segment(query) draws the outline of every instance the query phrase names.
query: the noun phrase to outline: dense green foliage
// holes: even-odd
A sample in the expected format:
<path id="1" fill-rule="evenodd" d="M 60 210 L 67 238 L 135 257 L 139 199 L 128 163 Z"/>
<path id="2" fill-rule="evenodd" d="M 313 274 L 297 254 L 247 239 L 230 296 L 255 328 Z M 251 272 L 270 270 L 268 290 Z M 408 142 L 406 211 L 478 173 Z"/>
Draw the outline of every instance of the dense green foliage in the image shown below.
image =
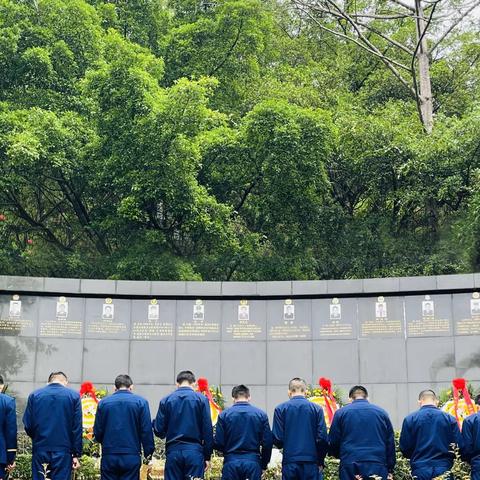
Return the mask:
<path id="1" fill-rule="evenodd" d="M 0 0 L 0 274 L 178 280 L 240 280 L 337 278 L 465 272 L 480 269 L 480 35 L 458 31 L 431 68 L 437 108 L 434 132 L 427 137 L 419 121 L 414 99 L 408 97 L 383 64 L 360 49 L 311 25 L 272 0 Z M 407 40 L 414 30 L 402 20 L 388 24 L 389 34 Z"/>

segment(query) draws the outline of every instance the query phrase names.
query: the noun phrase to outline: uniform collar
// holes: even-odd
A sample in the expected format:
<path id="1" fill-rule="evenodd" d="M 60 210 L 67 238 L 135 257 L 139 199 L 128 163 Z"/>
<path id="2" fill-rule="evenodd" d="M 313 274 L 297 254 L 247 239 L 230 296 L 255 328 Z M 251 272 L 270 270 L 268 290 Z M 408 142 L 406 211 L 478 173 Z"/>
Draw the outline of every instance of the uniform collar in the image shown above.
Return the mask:
<path id="1" fill-rule="evenodd" d="M 289 399 L 291 400 L 306 400 L 306 397 L 299 395 L 295 396 L 294 396 Z"/>
<path id="2" fill-rule="evenodd" d="M 61 387 L 65 388 L 65 386 L 59 383 L 55 382 L 53 383 L 49 383 L 48 382 L 47 387 Z"/>
<path id="3" fill-rule="evenodd" d="M 359 402 L 361 403 L 365 402 L 368 403 L 368 400 L 364 398 L 359 398 L 361 399 L 357 399 L 353 400 L 352 404 L 355 403 Z"/>
<path id="4" fill-rule="evenodd" d="M 247 401 L 240 401 L 235 403 L 231 406 L 235 406 L 239 405 L 237 406 L 244 405 L 249 405 L 251 404 Z"/>
<path id="5" fill-rule="evenodd" d="M 436 408 L 434 409 L 439 408 L 434 405 L 424 405 L 420 407 L 420 409 L 429 408 Z"/>
<path id="6" fill-rule="evenodd" d="M 120 389 L 122 390 L 118 390 L 114 392 L 114 394 L 121 393 L 129 393 L 131 394 L 132 392 L 128 390 L 124 389 Z"/>

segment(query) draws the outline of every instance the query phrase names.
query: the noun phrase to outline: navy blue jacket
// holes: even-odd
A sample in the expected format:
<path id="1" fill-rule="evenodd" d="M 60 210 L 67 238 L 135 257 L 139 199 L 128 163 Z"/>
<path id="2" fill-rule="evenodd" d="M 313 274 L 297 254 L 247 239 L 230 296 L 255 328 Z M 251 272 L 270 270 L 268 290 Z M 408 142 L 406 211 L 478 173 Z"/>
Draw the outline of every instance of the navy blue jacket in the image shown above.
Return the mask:
<path id="1" fill-rule="evenodd" d="M 0 464 L 9 465 L 13 463 L 15 459 L 17 446 L 17 435 L 16 412 L 16 407 L 15 400 L 11 397 L 4 394 L 0 394 Z"/>
<path id="2" fill-rule="evenodd" d="M 154 453 L 154 442 L 149 405 L 145 399 L 127 390 L 118 390 L 112 395 L 103 399 L 99 402 L 94 425 L 94 437 L 102 446 L 103 454 L 124 454 L 141 455 L 142 446 L 145 458 Z"/>
<path id="3" fill-rule="evenodd" d="M 461 453 L 464 460 L 471 464 L 474 469 L 480 469 L 480 411 L 478 413 L 471 415 L 464 420 L 462 427 L 462 432 Z"/>
<path id="4" fill-rule="evenodd" d="M 261 463 L 262 469 L 266 469 L 271 457 L 273 442 L 272 434 L 266 413 L 245 401 L 236 403 L 230 408 L 222 412 L 219 416 L 216 426 L 214 444 L 215 448 L 224 454 L 225 461 L 227 462 L 231 459 L 242 459 L 255 460 Z"/>
<path id="5" fill-rule="evenodd" d="M 357 399 L 335 412 L 329 434 L 329 453 L 345 464 L 374 462 L 386 466 L 389 472 L 392 473 L 396 462 L 394 436 L 392 424 L 386 411 L 364 399 Z"/>
<path id="6" fill-rule="evenodd" d="M 179 387 L 176 391 L 167 396 L 160 401 L 158 412 L 154 422 L 154 434 L 161 438 L 166 438 L 166 449 L 167 453 L 174 450 L 179 449 L 199 448 L 203 450 L 205 460 L 209 462 L 213 449 L 213 430 L 210 413 L 210 407 L 208 399 L 202 394 L 195 392 L 189 387 Z"/>
<path id="7" fill-rule="evenodd" d="M 425 405 L 405 418 L 402 427 L 399 446 L 402 453 L 405 457 L 410 459 L 411 466 L 413 470 L 425 467 L 444 467 L 448 469 L 452 466 L 454 458 L 454 446 L 459 445 L 460 439 L 460 432 L 455 418 L 451 415 L 443 411 L 432 405 Z"/>
<path id="8" fill-rule="evenodd" d="M 274 413 L 273 430 L 274 443 L 278 448 L 283 449 L 283 463 L 308 462 L 313 462 L 319 465 L 323 465 L 328 446 L 328 441 L 326 425 L 323 411 L 321 407 L 311 402 L 302 396 L 296 396 L 287 401 L 277 406 Z"/>
<path id="9" fill-rule="evenodd" d="M 33 453 L 40 452 L 66 452 L 77 458 L 82 454 L 82 412 L 80 394 L 58 383 L 52 383 L 35 391 L 29 395 L 26 409 L 23 417 L 23 421 L 26 433 L 32 438 L 32 445 Z"/>

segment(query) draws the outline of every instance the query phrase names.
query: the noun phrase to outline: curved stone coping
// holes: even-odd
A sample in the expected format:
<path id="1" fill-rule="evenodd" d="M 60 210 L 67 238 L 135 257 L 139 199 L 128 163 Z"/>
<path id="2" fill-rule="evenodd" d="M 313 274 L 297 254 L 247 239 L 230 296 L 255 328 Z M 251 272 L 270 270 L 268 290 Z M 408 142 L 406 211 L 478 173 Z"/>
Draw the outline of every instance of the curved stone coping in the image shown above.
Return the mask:
<path id="1" fill-rule="evenodd" d="M 251 282 L 227 282 L 139 281 L 117 280 L 76 279 L 11 276 L 0 276 L 0 292 L 22 293 L 92 295 L 102 296 L 153 297 L 196 297 L 200 298 L 217 297 L 249 298 L 274 297 L 282 298 L 289 297 L 321 297 L 386 294 L 387 295 L 416 293 L 468 291 L 480 288 L 480 273 L 415 277 L 400 277 L 365 279 L 336 280 L 292 281 Z"/>

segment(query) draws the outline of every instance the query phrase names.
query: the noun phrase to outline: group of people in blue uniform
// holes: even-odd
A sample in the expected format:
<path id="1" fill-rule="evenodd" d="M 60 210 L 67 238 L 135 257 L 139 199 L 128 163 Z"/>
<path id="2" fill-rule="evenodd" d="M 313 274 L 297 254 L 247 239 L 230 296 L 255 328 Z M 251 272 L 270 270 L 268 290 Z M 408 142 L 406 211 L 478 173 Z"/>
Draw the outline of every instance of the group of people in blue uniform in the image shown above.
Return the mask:
<path id="1" fill-rule="evenodd" d="M 282 450 L 282 480 L 317 480 L 321 478 L 326 455 L 340 458 L 339 476 L 341 480 L 355 480 L 373 477 L 392 480 L 396 459 L 394 432 L 387 411 L 369 402 L 366 387 L 354 385 L 349 393 L 350 403 L 336 412 L 328 433 L 322 408 L 306 399 L 307 383 L 301 378 L 293 378 L 288 385 L 288 400 L 275 408 L 272 429 L 265 411 L 252 406 L 249 388 L 244 385 L 235 386 L 232 391 L 233 406 L 220 413 L 214 432 L 211 421 L 209 400 L 195 390 L 196 380 L 192 371 L 181 371 L 177 377 L 177 389 L 161 400 L 156 417 L 152 423 L 147 400 L 133 393 L 133 380 L 127 375 L 119 375 L 115 380 L 115 393 L 99 402 L 94 426 L 94 437 L 102 445 L 101 480 L 138 480 L 142 462 L 148 465 L 154 452 L 154 435 L 166 440 L 165 480 L 191 480 L 203 478 L 214 450 L 221 452 L 224 458 L 222 476 L 224 480 L 260 480 L 271 459 L 273 445 Z M 68 381 L 64 372 L 51 373 L 47 386 L 30 393 L 23 419 L 26 433 L 32 438 L 32 480 L 44 480 L 46 471 L 50 480 L 69 480 L 73 469 L 78 468 L 82 449 L 82 416 L 80 395 L 67 387 Z M 457 450 L 472 467 L 472 480 L 480 480 L 480 412 L 465 419 L 461 433 L 455 418 L 439 409 L 436 393 L 425 389 L 419 396 L 419 409 L 405 418 L 400 435 L 400 451 L 410 460 L 412 476 L 418 480 L 428 480 L 450 472 Z M 0 480 L 15 466 L 17 434 L 15 400 L 3 393 L 0 397 Z"/>

